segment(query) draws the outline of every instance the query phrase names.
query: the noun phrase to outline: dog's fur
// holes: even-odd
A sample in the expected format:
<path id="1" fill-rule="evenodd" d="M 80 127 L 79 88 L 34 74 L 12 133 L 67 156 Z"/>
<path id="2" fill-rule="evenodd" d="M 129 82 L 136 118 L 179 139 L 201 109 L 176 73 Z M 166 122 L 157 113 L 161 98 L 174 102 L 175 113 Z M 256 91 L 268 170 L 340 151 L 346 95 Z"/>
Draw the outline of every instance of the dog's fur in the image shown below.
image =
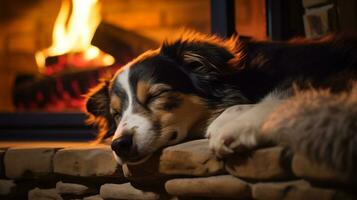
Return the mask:
<path id="1" fill-rule="evenodd" d="M 117 141 L 127 135 L 131 135 L 130 148 L 125 152 L 116 153 L 119 162 L 135 163 L 141 161 L 160 148 L 181 142 L 190 137 L 203 137 L 205 133 L 210 139 L 210 146 L 219 158 L 227 156 L 240 149 L 251 148 L 273 142 L 291 145 L 296 150 L 341 170 L 346 169 L 350 170 L 357 167 L 357 135 L 356 86 L 352 87 L 352 81 L 357 79 L 357 40 L 353 37 L 334 36 L 317 41 L 297 40 L 284 43 L 272 42 L 240 41 L 237 37 L 227 40 L 190 33 L 170 42 L 164 42 L 159 49 L 146 52 L 119 70 L 111 80 L 105 81 L 89 93 L 87 101 L 87 109 L 93 123 L 99 125 L 101 132 L 100 137 L 113 134 L 113 141 Z M 325 106 L 317 106 L 325 102 Z"/>

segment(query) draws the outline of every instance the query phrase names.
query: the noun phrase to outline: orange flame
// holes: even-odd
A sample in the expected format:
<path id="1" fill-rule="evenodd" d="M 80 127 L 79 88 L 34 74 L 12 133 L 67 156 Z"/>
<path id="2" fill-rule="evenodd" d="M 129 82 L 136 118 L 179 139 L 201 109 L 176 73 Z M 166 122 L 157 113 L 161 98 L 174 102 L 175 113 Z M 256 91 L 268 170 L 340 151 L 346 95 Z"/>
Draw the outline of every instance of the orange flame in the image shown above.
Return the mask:
<path id="1" fill-rule="evenodd" d="M 35 57 L 40 70 L 45 66 L 45 61 L 46 57 L 60 55 L 71 52 L 83 52 L 84 58 L 87 60 L 92 60 L 99 56 L 100 50 L 96 47 L 90 44 L 95 31 L 99 24 L 101 19 L 100 14 L 100 5 L 97 0 L 72 0 L 72 13 L 71 10 L 71 4 L 70 0 L 63 0 L 59 13 L 55 22 L 52 38 L 52 44 L 49 48 L 35 53 Z M 112 56 L 105 54 L 102 59 L 102 63 L 105 65 L 110 65 L 114 63 L 114 59 Z"/>

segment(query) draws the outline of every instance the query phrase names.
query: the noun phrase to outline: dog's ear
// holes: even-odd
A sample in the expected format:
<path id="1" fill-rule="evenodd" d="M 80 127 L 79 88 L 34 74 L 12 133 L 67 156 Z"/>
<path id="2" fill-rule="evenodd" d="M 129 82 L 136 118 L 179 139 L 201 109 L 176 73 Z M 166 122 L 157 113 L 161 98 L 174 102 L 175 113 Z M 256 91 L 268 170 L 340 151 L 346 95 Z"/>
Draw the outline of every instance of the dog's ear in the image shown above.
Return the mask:
<path id="1" fill-rule="evenodd" d="M 86 113 L 88 117 L 87 123 L 97 126 L 99 130 L 99 133 L 96 139 L 100 140 L 113 134 L 113 130 L 115 130 L 115 123 L 110 113 L 110 106 L 109 85 L 110 81 L 106 80 L 98 84 L 96 87 L 92 88 L 86 96 Z"/>
<path id="2" fill-rule="evenodd" d="M 230 76 L 236 69 L 230 62 L 236 58 L 234 51 L 235 47 L 233 47 L 237 41 L 230 41 L 231 48 L 227 46 L 227 41 L 220 40 L 216 38 L 211 39 L 209 38 L 204 40 L 198 39 L 179 40 L 171 43 L 165 41 L 160 50 L 160 54 L 173 60 L 186 72 L 197 90 L 205 95 L 211 95 L 217 93 L 217 91 L 213 91 L 220 87 L 226 79 L 225 77 Z"/>
<path id="3" fill-rule="evenodd" d="M 187 69 L 195 73 L 216 74 L 224 74 L 229 73 L 235 70 L 230 63 L 236 56 L 234 51 L 237 40 L 233 40 L 226 41 L 215 38 L 196 39 L 184 40 L 178 40 L 172 43 L 164 42 L 160 50 L 160 54 L 168 57 L 174 60 Z"/>
<path id="4" fill-rule="evenodd" d="M 91 89 L 87 95 L 86 102 L 86 112 L 92 115 L 97 117 L 106 115 L 107 112 L 109 112 L 109 88 L 108 90 L 109 85 L 109 81 L 102 81 L 102 82 L 98 84 L 98 85 Z"/>

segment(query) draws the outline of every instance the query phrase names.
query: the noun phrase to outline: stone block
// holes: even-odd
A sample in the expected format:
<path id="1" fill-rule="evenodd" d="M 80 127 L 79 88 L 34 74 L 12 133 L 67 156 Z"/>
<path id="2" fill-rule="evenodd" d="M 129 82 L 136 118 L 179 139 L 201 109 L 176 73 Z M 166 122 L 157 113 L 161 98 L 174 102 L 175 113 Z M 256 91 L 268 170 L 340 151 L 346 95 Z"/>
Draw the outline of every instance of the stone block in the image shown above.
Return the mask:
<path id="1" fill-rule="evenodd" d="M 312 187 L 309 183 L 305 181 L 300 180 L 298 181 L 283 182 L 269 183 L 259 183 L 252 185 L 252 190 L 253 198 L 259 200 L 283 199 L 286 200 L 297 200 L 301 199 L 308 200 L 315 200 L 317 199 L 322 200 L 345 199 L 345 200 L 352 199 L 356 199 L 356 197 L 352 195 L 338 191 L 337 190 L 320 188 Z"/>
<path id="2" fill-rule="evenodd" d="M 222 173 L 224 168 L 223 162 L 218 160 L 208 148 L 208 140 L 204 139 L 200 140 L 192 141 L 165 148 L 162 152 L 157 152 L 148 160 L 138 165 L 123 165 L 123 171 L 124 175 L 135 187 L 146 190 L 150 189 L 152 191 L 160 192 L 164 191 L 164 185 L 167 180 L 175 176 L 180 175 L 208 176 Z"/>
<path id="3" fill-rule="evenodd" d="M 254 184 L 252 187 L 253 198 L 259 200 L 268 200 L 275 199 L 294 200 L 300 199 L 309 200 L 317 200 L 315 199 L 324 200 L 342 199 L 347 200 L 351 199 L 356 199 L 356 196 L 349 194 L 336 190 L 331 189 L 319 188 L 311 186 L 308 182 L 299 180 L 301 181 L 295 181 L 276 183 L 262 183 Z"/>
<path id="4" fill-rule="evenodd" d="M 328 168 L 328 167 L 321 164 L 316 163 L 301 155 L 296 154 L 293 158 L 292 165 L 292 170 L 295 175 L 299 177 L 305 178 L 309 180 L 324 182 L 348 182 L 347 177 L 344 177 L 340 174 L 332 169 Z"/>
<path id="5" fill-rule="evenodd" d="M 64 183 L 60 181 L 56 183 L 56 189 L 59 194 L 68 194 L 81 195 L 86 194 L 89 190 L 89 188 L 87 186 L 79 184 L 73 183 Z"/>
<path id="6" fill-rule="evenodd" d="M 8 195 L 13 191 L 16 186 L 15 182 L 12 180 L 8 180 L 0 179 L 0 196 L 4 195 Z"/>
<path id="7" fill-rule="evenodd" d="M 110 176 L 115 175 L 118 166 L 114 158 L 110 147 L 89 147 L 87 148 L 70 148 L 62 149 L 57 152 L 54 157 L 54 172 L 56 173 L 74 176 L 88 177 L 91 176 Z"/>
<path id="8" fill-rule="evenodd" d="M 28 194 L 28 200 L 63 200 L 63 199 L 60 195 L 56 190 L 57 189 L 42 189 L 36 188 L 34 189 L 29 191 Z"/>
<path id="9" fill-rule="evenodd" d="M 292 176 L 290 171 L 291 155 L 289 152 L 280 147 L 273 147 L 271 148 L 259 149 L 249 153 L 250 154 L 238 155 L 240 154 L 234 155 L 226 159 L 226 170 L 231 174 L 238 177 L 242 178 L 246 178 L 256 180 L 277 180 L 290 178 Z"/>
<path id="10" fill-rule="evenodd" d="M 99 195 L 91 195 L 93 196 L 84 197 L 83 200 L 103 200 L 103 198 Z"/>
<path id="11" fill-rule="evenodd" d="M 182 197 L 203 197 L 224 198 L 245 199 L 249 199 L 251 196 L 251 189 L 249 184 L 233 176 L 229 175 L 221 175 L 219 176 L 206 177 L 198 178 L 185 178 L 173 179 L 166 182 L 165 187 L 166 190 L 170 195 Z"/>
<path id="12" fill-rule="evenodd" d="M 224 166 L 223 162 L 218 160 L 215 156 L 210 150 L 208 144 L 208 139 L 203 139 L 201 140 L 196 140 L 180 144 L 174 146 L 168 147 L 164 149 L 160 158 L 160 164 L 159 168 L 160 172 L 164 174 L 175 175 L 183 175 L 204 176 L 215 175 L 224 173 Z"/>
<path id="13" fill-rule="evenodd" d="M 52 173 L 52 160 L 55 152 L 55 148 L 11 148 L 6 151 L 4 158 L 4 162 L 5 170 L 6 177 L 14 179 L 18 179 L 24 176 L 38 176 L 47 175 Z"/>
<path id="14" fill-rule="evenodd" d="M 277 182 L 257 183 L 252 185 L 252 194 L 254 199 L 284 199 L 286 191 L 292 190 L 296 190 L 296 188 L 305 188 L 310 187 L 310 183 L 307 182 L 302 180 L 298 180 L 296 181 L 281 182 Z"/>
<path id="15" fill-rule="evenodd" d="M 140 200 L 155 200 L 160 198 L 159 195 L 151 192 L 145 192 L 141 190 L 139 190 L 135 188 L 129 183 L 125 183 L 123 184 L 105 184 L 101 186 L 100 191 L 100 196 L 104 199 L 120 199 L 133 200 L 131 199 Z"/>

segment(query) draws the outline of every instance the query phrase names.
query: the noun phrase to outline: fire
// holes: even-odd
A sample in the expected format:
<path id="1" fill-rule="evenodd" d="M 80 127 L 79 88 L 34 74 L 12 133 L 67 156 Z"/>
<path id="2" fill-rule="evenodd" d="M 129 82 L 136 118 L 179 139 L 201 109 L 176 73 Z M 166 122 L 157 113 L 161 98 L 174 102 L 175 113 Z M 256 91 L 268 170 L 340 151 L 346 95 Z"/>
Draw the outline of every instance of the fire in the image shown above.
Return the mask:
<path id="1" fill-rule="evenodd" d="M 54 25 L 52 40 L 52 45 L 46 49 L 35 53 L 36 62 L 42 71 L 45 65 L 45 59 L 50 56 L 56 56 L 68 53 L 78 53 L 80 52 L 84 59 L 90 61 L 97 59 L 101 54 L 101 59 L 99 63 L 106 66 L 110 65 L 114 63 L 114 58 L 111 56 L 102 52 L 96 47 L 90 44 L 96 29 L 101 21 L 100 10 L 100 5 L 98 0 L 71 0 L 63 0 L 60 10 Z M 98 61 L 94 62 L 98 64 Z"/>

